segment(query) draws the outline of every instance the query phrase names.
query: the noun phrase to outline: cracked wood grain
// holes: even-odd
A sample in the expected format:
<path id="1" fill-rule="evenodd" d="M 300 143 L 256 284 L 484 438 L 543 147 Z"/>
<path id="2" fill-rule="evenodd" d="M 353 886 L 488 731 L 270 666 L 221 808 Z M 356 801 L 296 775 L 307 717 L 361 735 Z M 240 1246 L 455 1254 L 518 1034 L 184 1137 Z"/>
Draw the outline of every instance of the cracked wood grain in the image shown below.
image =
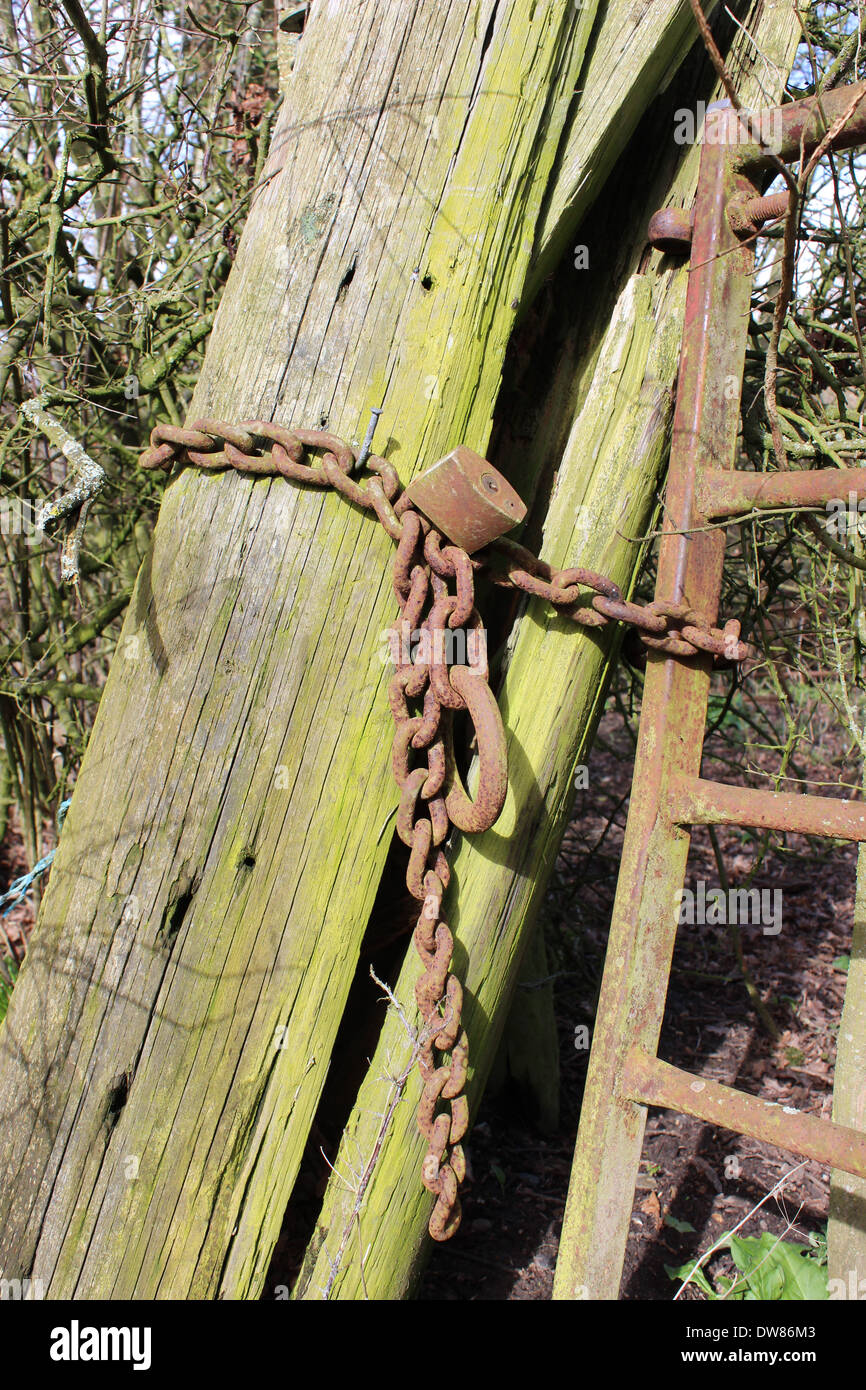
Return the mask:
<path id="1" fill-rule="evenodd" d="M 0 1272 L 43 1280 L 48 1297 L 254 1298 L 260 1290 L 322 1087 L 388 843 L 379 832 L 396 799 L 389 772 L 390 725 L 379 636 L 395 614 L 389 574 L 391 544 L 377 526 L 337 497 L 283 483 L 185 471 L 167 487 L 151 553 L 140 574 L 55 861 L 40 919 L 0 1037 Z M 325 1 L 315 6 L 292 73 L 273 148 L 214 327 L 191 414 L 321 424 L 358 441 L 372 406 L 386 402 L 376 446 L 394 461 L 403 481 L 462 441 L 484 454 L 506 346 L 531 277 L 533 255 L 568 132 L 596 7 L 535 1 Z M 405 1208 L 386 1200 L 390 1286 L 406 1288 L 427 1220 L 416 1194 Z M 487 851 L 466 841 L 459 854 L 480 870 Z M 563 768 L 555 766 L 551 784 L 561 818 Z M 524 907 L 513 872 L 505 902 Z M 508 969 L 491 996 L 493 1008 L 507 992 Z M 414 1149 L 407 1140 L 403 1158 L 415 1184 Z"/>
<path id="2" fill-rule="evenodd" d="M 342 499 L 274 482 L 186 471 L 167 487 L 150 557 L 140 574 L 62 838 L 40 920 L 0 1041 L 0 1149 L 6 1179 L 0 1204 L 0 1268 L 42 1278 L 48 1297 L 239 1297 L 255 1293 L 281 1221 L 319 1095 L 388 843 L 375 837 L 395 798 L 388 762 L 389 722 L 379 636 L 393 616 L 388 538 Z M 219 311 L 190 414 L 319 423 L 358 439 L 370 405 L 386 400 L 387 451 L 405 480 L 461 440 L 484 451 L 504 351 L 528 265 L 531 238 L 581 59 L 571 10 L 556 3 L 462 3 L 361 3 L 316 5 L 292 75 L 264 186 L 257 195 Z M 281 1027 L 291 1045 L 274 1048 Z"/>

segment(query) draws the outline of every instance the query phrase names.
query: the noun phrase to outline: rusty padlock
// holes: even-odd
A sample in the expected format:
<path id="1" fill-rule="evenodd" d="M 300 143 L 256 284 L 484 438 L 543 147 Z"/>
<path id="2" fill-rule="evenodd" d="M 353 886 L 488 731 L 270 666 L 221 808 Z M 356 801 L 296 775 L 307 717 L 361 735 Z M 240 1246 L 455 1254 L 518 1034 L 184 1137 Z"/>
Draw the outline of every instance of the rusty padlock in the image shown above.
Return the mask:
<path id="1" fill-rule="evenodd" d="M 464 445 L 460 445 L 411 482 L 404 492 L 406 500 L 425 516 L 448 540 L 471 554 L 520 523 L 526 515 L 526 506 L 506 478 L 486 460 Z"/>

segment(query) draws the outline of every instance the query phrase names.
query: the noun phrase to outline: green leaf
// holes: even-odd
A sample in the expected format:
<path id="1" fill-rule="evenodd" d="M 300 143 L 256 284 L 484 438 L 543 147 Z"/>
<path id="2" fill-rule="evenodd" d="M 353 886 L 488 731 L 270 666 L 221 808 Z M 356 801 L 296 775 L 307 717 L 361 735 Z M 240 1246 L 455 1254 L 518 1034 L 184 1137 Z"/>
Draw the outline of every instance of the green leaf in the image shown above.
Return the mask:
<path id="1" fill-rule="evenodd" d="M 768 1231 L 758 1238 L 742 1238 L 731 1236 L 728 1242 L 734 1262 L 747 1281 L 752 1299 L 763 1301 L 816 1301 L 828 1299 L 827 1273 L 813 1257 L 809 1247 L 781 1240 Z"/>
<path id="2" fill-rule="evenodd" d="M 716 1301 L 718 1296 L 712 1288 L 702 1270 L 693 1268 L 696 1261 L 692 1260 L 679 1267 L 675 1267 L 668 1265 L 663 1266 L 669 1278 L 679 1283 L 688 1282 L 701 1290 L 709 1300 Z"/>
<path id="3" fill-rule="evenodd" d="M 842 954 L 834 959 L 832 963 L 833 969 L 843 973 L 848 973 L 850 965 L 850 954 Z"/>
<path id="4" fill-rule="evenodd" d="M 754 1297 L 748 1292 L 748 1285 L 742 1280 L 721 1274 L 718 1279 L 719 1295 L 725 1301 L 743 1301 Z"/>
<path id="5" fill-rule="evenodd" d="M 680 1220 L 668 1214 L 663 1217 L 664 1224 L 681 1233 L 694 1232 L 696 1228 L 689 1222 L 684 1220 Z"/>

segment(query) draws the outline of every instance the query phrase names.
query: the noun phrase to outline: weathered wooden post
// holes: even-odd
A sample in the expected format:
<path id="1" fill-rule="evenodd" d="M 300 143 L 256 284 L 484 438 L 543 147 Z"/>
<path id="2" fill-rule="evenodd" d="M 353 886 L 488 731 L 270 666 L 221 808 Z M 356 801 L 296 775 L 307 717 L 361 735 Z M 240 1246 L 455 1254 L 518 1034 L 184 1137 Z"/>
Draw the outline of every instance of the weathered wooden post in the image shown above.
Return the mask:
<path id="1" fill-rule="evenodd" d="M 188 471 L 167 488 L 150 556 L 140 574 L 25 966 L 0 1038 L 0 1267 L 4 1276 L 41 1278 L 48 1297 L 255 1297 L 260 1290 L 313 1119 L 389 841 L 382 832 L 394 804 L 380 635 L 394 617 L 387 537 L 339 498 L 275 482 Z M 360 438 L 371 406 L 386 404 L 378 444 L 404 480 L 462 441 L 484 454 L 509 335 L 532 287 L 553 267 L 653 94 L 692 42 L 688 4 L 611 2 L 585 64 L 598 6 L 476 0 L 465 7 L 363 0 L 355 6 L 317 5 L 301 45 L 269 162 L 214 329 L 190 418 L 272 419 Z M 456 856 L 459 907 L 452 919 L 476 969 L 496 955 L 489 998 L 471 1016 L 480 1085 L 520 953 L 520 921 L 535 910 L 569 802 L 571 769 L 593 726 L 607 653 L 532 604 L 515 635 L 502 702 L 512 748 L 510 802 L 502 824 Z M 603 534 L 611 487 L 625 489 L 622 531 L 636 533 L 647 514 L 663 449 L 666 393 L 675 365 L 682 275 L 628 278 L 573 428 L 543 543 L 549 560 L 605 564 L 627 582 L 636 548 Z M 368 1192 L 379 1292 L 394 1297 L 410 1283 L 430 1206 L 413 1166 L 418 1150 L 405 1106 Z M 343 1265 L 335 1293 L 360 1297 L 355 1266 Z M 550 726 L 541 730 L 533 697 L 543 685 L 551 702 Z M 386 1188 L 397 1171 L 405 1203 L 388 1211 Z M 346 1223 L 327 1197 L 323 1225 L 339 1234 Z M 323 1281 L 308 1266 L 302 1287 L 315 1297 Z M 541 461 L 523 470 L 530 491 Z"/>
<path id="2" fill-rule="evenodd" d="M 834 1080 L 833 1121 L 866 1131 L 866 850 L 862 845 L 858 852 L 854 913 L 853 936 L 844 1005 L 840 1023 Z M 831 1184 L 828 1230 L 828 1267 L 831 1297 L 860 1300 L 866 1295 L 866 1180 L 834 1169 Z"/>
<path id="3" fill-rule="evenodd" d="M 527 931 L 537 913 L 567 820 L 575 769 L 587 756 L 608 675 L 609 649 L 566 624 L 545 602 L 533 600 L 513 634 L 500 700 L 509 736 L 510 786 L 503 818 L 485 835 L 462 841 L 453 862 L 457 889 L 446 906 L 466 959 L 467 1004 L 463 1016 L 473 1042 L 472 1105 L 484 1086 L 518 971 Z M 601 227 L 597 239 L 588 235 L 597 275 L 623 287 L 598 315 L 607 326 L 600 346 L 583 340 L 574 345 L 561 379 L 571 370 L 582 386 L 544 524 L 541 552 L 555 563 L 578 561 L 627 583 L 636 559 L 627 537 L 643 534 L 652 512 L 659 465 L 663 459 L 679 353 L 687 270 L 666 257 L 646 261 L 644 228 L 659 202 L 688 206 L 697 180 L 699 149 L 688 150 L 673 188 L 660 195 L 658 185 L 640 190 L 646 205 L 635 204 L 613 250 Z M 418 1267 L 380 1233 L 391 1228 L 395 1209 L 420 1244 L 425 1206 L 404 1156 L 424 1149 L 414 1130 L 415 1081 L 407 1077 L 404 1105 L 394 1104 L 411 1046 L 398 1010 L 392 1007 L 348 1124 L 294 1296 L 301 1299 L 398 1297 L 410 1291 Z M 759 14 L 749 42 L 738 41 L 729 59 L 745 101 L 757 101 L 761 89 L 754 75 L 752 43 L 786 75 L 798 40 L 789 11 Z M 409 957 L 393 993 L 407 1015 L 416 966 Z M 647 160 L 659 135 L 654 127 L 647 143 Z M 599 46 L 599 72 L 610 60 Z M 595 92 L 589 78 L 584 91 L 591 104 Z"/>

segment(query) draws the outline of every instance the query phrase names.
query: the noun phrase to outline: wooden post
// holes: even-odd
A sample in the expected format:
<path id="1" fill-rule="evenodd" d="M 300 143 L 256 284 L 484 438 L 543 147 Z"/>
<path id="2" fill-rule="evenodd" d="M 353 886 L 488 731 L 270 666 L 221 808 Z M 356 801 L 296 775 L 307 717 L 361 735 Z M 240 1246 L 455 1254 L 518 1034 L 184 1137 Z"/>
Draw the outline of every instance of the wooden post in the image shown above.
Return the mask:
<path id="1" fill-rule="evenodd" d="M 610 646 L 572 628 L 542 602 L 533 600 L 515 631 L 500 700 L 509 740 L 509 794 L 501 821 L 484 835 L 462 840 L 453 863 L 455 887 L 443 905 L 458 942 L 457 968 L 466 983 L 464 1019 L 472 1041 L 471 1110 L 474 1117 L 519 972 L 528 929 L 535 919 L 567 820 L 576 768 L 586 762 L 609 673 Z M 561 460 L 543 531 L 542 553 L 556 564 L 579 563 L 603 571 L 627 587 L 638 557 L 628 538 L 643 535 L 653 510 L 659 467 L 664 457 L 681 339 L 687 268 L 655 255 L 645 264 L 645 226 L 652 211 L 664 202 L 688 204 L 694 195 L 700 149 L 688 149 L 672 189 L 653 188 L 645 205 L 634 204 L 618 243 L 614 238 L 615 216 L 597 241 L 588 235 L 596 276 L 612 285 L 618 273 L 624 284 L 602 316 L 599 303 L 589 321 L 608 323 L 600 348 L 589 335 L 579 337 L 559 364 L 558 381 L 578 380 L 576 414 Z M 308 1299 L 396 1298 L 410 1293 L 420 1265 L 408 1252 L 422 1246 L 429 1199 L 412 1175 L 425 1147 L 415 1129 L 414 1111 L 420 1089 L 415 1074 L 404 1075 L 412 1044 L 398 1009 L 391 1008 L 345 1133 L 293 1297 Z M 789 12 L 756 10 L 743 19 L 765 57 L 787 72 L 796 39 Z M 747 100 L 756 100 L 753 44 L 740 35 L 729 61 Z M 412 989 L 418 966 L 409 956 L 393 993 L 406 1018 L 412 1018 Z M 382 1234 L 392 1231 L 396 1214 L 416 1245 L 399 1247 Z M 647 161 L 658 131 L 648 135 Z M 585 89 L 592 110 L 595 91 Z"/>
<path id="2" fill-rule="evenodd" d="M 569 813 L 575 766 L 586 762 L 610 667 L 610 641 L 580 630 L 541 601 L 532 600 L 516 633 L 500 698 L 508 739 L 509 791 L 501 820 L 486 834 L 462 839 L 453 860 L 454 885 L 443 904 L 458 945 L 457 971 L 465 982 L 464 1022 L 472 1040 L 470 1106 L 475 1111 L 500 1034 L 520 966 L 528 926 L 536 915 Z M 676 371 L 685 270 L 630 277 L 616 306 L 586 399 L 568 440 L 545 527 L 542 552 L 559 566 L 571 556 L 629 586 L 637 550 L 620 537 L 639 536 L 652 510 L 658 471 L 664 456 L 669 415 L 664 388 Z M 414 1071 L 405 1079 L 404 1102 L 396 1109 L 384 1134 L 379 1131 L 412 1048 L 401 1017 L 392 1007 L 348 1125 L 296 1293 L 296 1297 L 380 1298 L 406 1295 L 417 1272 L 411 1261 L 394 1270 L 394 1249 L 379 1237 L 391 1209 L 399 1210 L 404 1230 L 422 1239 L 430 1199 L 416 1177 L 424 1148 L 414 1120 L 420 1085 Z M 412 1018 L 412 991 L 419 967 L 411 952 L 394 991 L 406 1017 Z M 358 1204 L 361 1180 L 374 1153 L 376 1161 Z"/>
<path id="3" fill-rule="evenodd" d="M 517 1097 L 521 1113 L 542 1133 L 555 1134 L 559 1125 L 560 1074 L 559 1054 L 560 1043 L 556 1025 L 553 985 L 549 969 L 542 922 L 538 922 L 530 933 L 524 949 L 520 973 L 486 1086 L 486 1096 L 499 1094 L 502 1090 Z"/>
<path id="4" fill-rule="evenodd" d="M 276 481 L 202 475 L 189 468 L 167 488 L 149 559 L 141 570 L 63 834 L 37 929 L 0 1038 L 0 1273 L 42 1280 L 48 1298 L 254 1297 L 260 1290 L 313 1118 L 388 844 L 385 827 L 395 799 L 387 756 L 390 734 L 380 636 L 394 616 L 386 535 L 340 498 Z M 607 124 L 592 123 L 588 170 L 563 158 L 581 147 L 575 100 L 597 7 L 550 0 L 403 5 L 397 0 L 360 0 L 356 5 L 316 4 L 297 55 L 271 154 L 216 321 L 189 417 L 272 418 L 361 438 L 371 406 L 386 405 L 377 447 L 394 461 L 403 481 L 462 441 L 484 454 L 506 346 L 535 271 L 577 224 L 611 165 L 604 136 L 634 128 L 659 78 L 685 51 L 687 4 L 665 0 L 636 17 L 630 0 L 611 0 L 602 32 L 654 43 L 655 75 L 633 88 L 596 36 L 592 62 Z M 457 878 L 468 885 L 455 923 L 498 920 L 511 898 L 502 874 L 495 907 L 482 914 L 483 874 L 469 881 L 494 843 L 515 874 L 536 817 L 539 882 L 553 857 L 569 797 L 559 762 L 539 801 L 532 763 L 519 755 L 536 715 L 523 701 L 547 663 L 591 642 L 532 606 L 502 704 L 512 741 L 511 806 L 501 827 L 460 850 Z M 414 1207 L 395 1213 L 391 1289 L 406 1285 L 426 1221 L 411 1142 L 403 1154 Z M 652 356 L 648 285 L 632 285 L 612 331 L 639 386 L 638 362 Z M 589 679 L 582 712 L 561 709 L 573 747 L 584 749 L 599 695 Z M 574 544 L 573 517 L 563 514 L 544 537 L 553 561 Z M 579 451 L 595 439 L 587 415 L 568 464 L 593 502 Z M 532 883 L 522 883 L 508 915 L 515 958 L 520 914 L 533 900 Z M 550 223 L 549 192 L 559 178 L 568 182 L 561 220 Z M 636 475 L 626 526 L 646 504 L 647 477 Z M 661 449 L 658 430 L 647 441 L 650 477 Z M 489 1000 L 495 1016 L 509 983 L 505 975 Z M 673 338 L 660 333 L 658 349 L 669 369 Z M 631 477 L 620 450 L 614 468 Z"/>
<path id="5" fill-rule="evenodd" d="M 861 844 L 858 854 L 852 947 L 839 1033 L 833 1097 L 833 1120 L 855 1129 L 866 1130 L 866 848 Z M 866 1180 L 835 1170 L 832 1174 L 830 1196 L 830 1217 L 827 1230 L 828 1248 L 828 1269 L 831 1297 L 843 1300 L 862 1300 L 866 1294 Z"/>

